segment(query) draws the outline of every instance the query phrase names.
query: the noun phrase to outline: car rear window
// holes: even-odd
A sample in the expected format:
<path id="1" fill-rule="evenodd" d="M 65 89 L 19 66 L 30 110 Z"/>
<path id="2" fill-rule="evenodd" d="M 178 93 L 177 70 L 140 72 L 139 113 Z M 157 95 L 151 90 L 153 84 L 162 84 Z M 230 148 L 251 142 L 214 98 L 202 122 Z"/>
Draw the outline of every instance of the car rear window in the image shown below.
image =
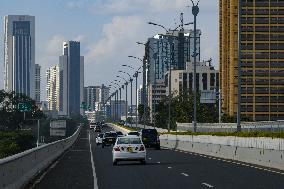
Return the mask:
<path id="1" fill-rule="evenodd" d="M 123 133 L 121 132 L 117 132 L 117 135 L 123 135 Z"/>
<path id="2" fill-rule="evenodd" d="M 142 143 L 140 139 L 141 138 L 118 138 L 117 144 L 142 144 Z"/>
<path id="3" fill-rule="evenodd" d="M 115 133 L 105 133 L 105 137 L 117 137 L 117 134 Z"/>
<path id="4" fill-rule="evenodd" d="M 157 136 L 157 131 L 153 129 L 144 129 L 146 130 L 142 130 L 142 135 L 147 136 Z"/>

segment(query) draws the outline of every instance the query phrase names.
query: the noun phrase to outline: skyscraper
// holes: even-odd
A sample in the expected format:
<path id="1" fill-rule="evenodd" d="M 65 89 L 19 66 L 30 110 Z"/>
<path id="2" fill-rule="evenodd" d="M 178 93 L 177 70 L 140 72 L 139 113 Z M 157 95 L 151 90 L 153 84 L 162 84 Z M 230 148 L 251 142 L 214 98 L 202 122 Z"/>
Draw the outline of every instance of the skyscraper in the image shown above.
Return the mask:
<path id="1" fill-rule="evenodd" d="M 60 82 L 59 77 L 60 79 L 59 72 L 59 66 L 53 66 L 47 69 L 49 70 L 46 71 L 47 83 L 46 90 L 47 94 L 47 98 L 46 100 L 48 104 L 48 110 L 60 111 L 59 110 L 59 104 L 60 104 L 59 100 L 60 86 Z"/>
<path id="2" fill-rule="evenodd" d="M 35 99 L 35 17 L 26 15 L 9 15 L 4 17 L 4 91 L 13 91 L 24 94 L 34 99 Z"/>
<path id="3" fill-rule="evenodd" d="M 242 0 L 241 33 L 241 113 L 242 117 L 248 117 L 252 120 L 256 121 L 263 120 L 284 120 L 284 74 L 283 70 L 284 66 L 284 58 L 283 54 L 284 48 L 284 24 L 283 20 L 284 12 L 283 10 L 284 6 L 283 1 L 278 1 Z M 235 116 L 237 111 L 238 99 L 237 97 L 238 93 L 238 42 L 239 44 L 238 35 L 238 0 L 220 0 L 220 54 L 220 75 L 222 99 L 222 108 L 225 113 L 231 116 Z"/>
<path id="4" fill-rule="evenodd" d="M 41 72 L 41 66 L 39 64 L 35 64 L 35 102 L 36 100 L 37 104 L 40 104 L 41 100 L 40 98 L 41 88 L 40 90 L 41 84 L 40 86 L 41 78 L 40 74 Z"/>
<path id="5" fill-rule="evenodd" d="M 60 105 L 60 114 L 71 116 L 69 115 L 84 113 L 80 106 L 83 101 L 84 77 L 84 57 L 80 55 L 80 42 L 74 41 L 63 42 L 63 55 L 59 57 L 60 91 L 60 95 L 59 99 Z"/>

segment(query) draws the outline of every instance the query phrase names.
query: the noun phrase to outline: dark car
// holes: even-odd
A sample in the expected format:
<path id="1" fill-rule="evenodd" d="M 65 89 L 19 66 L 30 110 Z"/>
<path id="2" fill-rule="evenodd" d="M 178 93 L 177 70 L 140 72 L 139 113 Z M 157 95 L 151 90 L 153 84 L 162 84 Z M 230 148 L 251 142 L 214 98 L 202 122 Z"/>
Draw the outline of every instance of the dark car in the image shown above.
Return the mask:
<path id="1" fill-rule="evenodd" d="M 117 133 L 117 137 L 123 137 L 125 135 L 120 131 L 115 132 Z"/>
<path id="2" fill-rule="evenodd" d="M 101 132 L 101 126 L 99 126 L 97 125 L 94 130 L 96 131 L 94 132 Z"/>
<path id="3" fill-rule="evenodd" d="M 117 135 L 117 133 L 115 132 L 106 132 L 103 137 L 102 143 L 102 147 L 103 149 L 105 145 L 106 146 L 114 145 L 116 141 Z"/>
<path id="4" fill-rule="evenodd" d="M 158 150 L 160 149 L 160 142 L 158 133 L 156 129 L 142 129 L 140 133 L 141 133 L 141 137 L 143 142 L 146 147 L 153 147 Z"/>

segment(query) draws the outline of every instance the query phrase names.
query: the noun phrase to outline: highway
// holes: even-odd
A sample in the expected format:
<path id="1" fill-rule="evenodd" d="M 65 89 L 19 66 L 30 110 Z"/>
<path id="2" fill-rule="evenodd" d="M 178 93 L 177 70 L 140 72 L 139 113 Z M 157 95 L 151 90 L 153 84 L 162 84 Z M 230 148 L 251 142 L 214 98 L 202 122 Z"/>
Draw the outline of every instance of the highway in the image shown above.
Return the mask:
<path id="1" fill-rule="evenodd" d="M 84 128 L 79 139 L 71 150 L 60 159 L 45 173 L 41 177 L 37 179 L 37 183 L 33 188 L 45 189 L 46 188 L 60 189 L 80 188 L 85 189 L 98 187 L 100 189 L 144 189 L 149 188 L 160 189 L 194 188 L 192 189 L 205 188 L 221 188 L 228 189 L 241 188 L 272 189 L 272 188 L 279 189 L 284 188 L 284 175 L 276 172 L 263 170 L 258 168 L 252 168 L 251 165 L 233 163 L 229 161 L 222 161 L 215 158 L 210 158 L 188 153 L 166 149 L 159 150 L 147 149 L 147 165 L 141 165 L 137 162 L 119 162 L 119 166 L 112 166 L 112 160 L 111 147 L 101 148 L 101 146 L 96 146 L 95 141 L 96 133 Z M 102 132 L 111 130 L 111 127 L 105 127 Z M 92 167 L 92 155 L 93 159 L 94 167 Z M 90 143 L 91 145 L 91 153 L 90 150 Z"/>

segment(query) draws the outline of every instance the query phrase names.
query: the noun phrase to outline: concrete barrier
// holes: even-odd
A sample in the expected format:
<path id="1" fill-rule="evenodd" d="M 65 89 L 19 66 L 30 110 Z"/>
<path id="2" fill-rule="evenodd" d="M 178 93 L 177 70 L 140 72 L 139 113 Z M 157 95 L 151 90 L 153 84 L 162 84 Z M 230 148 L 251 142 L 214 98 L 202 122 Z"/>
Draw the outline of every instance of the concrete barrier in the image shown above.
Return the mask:
<path id="1" fill-rule="evenodd" d="M 39 147 L 28 150 L 23 152 L 0 160 L 0 188 L 7 189 L 17 189 L 22 187 L 26 185 L 31 179 L 48 166 L 75 142 L 79 134 L 82 127 L 78 127 L 77 131 L 71 136 L 65 139 L 61 140 L 48 144 L 43 145 Z"/>
<path id="2" fill-rule="evenodd" d="M 276 138 L 259 137 L 255 138 L 251 137 L 237 137 L 231 136 L 223 137 L 219 136 L 201 135 L 194 136 L 192 135 L 161 135 L 160 138 L 161 146 L 172 149 L 176 149 L 217 157 L 221 158 L 234 160 L 277 169 L 284 170 L 284 139 Z M 125 133 L 129 132 L 129 130 L 120 127 L 112 124 L 112 127 Z"/>
<path id="3" fill-rule="evenodd" d="M 280 170 L 284 170 L 284 151 L 267 149 L 253 148 L 248 148 L 233 146 L 229 146 L 217 144 L 203 143 L 185 141 L 161 139 L 161 146 L 166 147 L 172 149 L 176 149 L 212 156 L 227 159 L 235 160 L 262 166 L 279 169 Z"/>

